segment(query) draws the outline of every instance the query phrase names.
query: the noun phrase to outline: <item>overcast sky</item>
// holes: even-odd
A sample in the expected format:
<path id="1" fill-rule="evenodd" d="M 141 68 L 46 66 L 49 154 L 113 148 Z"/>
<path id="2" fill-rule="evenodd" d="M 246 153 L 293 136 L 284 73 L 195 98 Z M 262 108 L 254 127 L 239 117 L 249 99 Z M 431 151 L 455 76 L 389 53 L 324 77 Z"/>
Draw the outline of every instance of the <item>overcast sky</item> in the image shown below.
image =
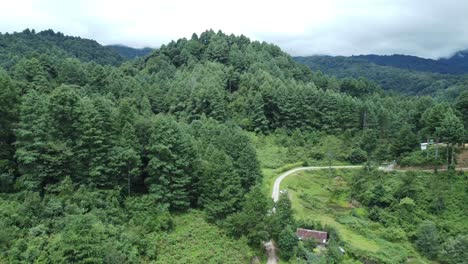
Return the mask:
<path id="1" fill-rule="evenodd" d="M 407 54 L 431 58 L 436 58 L 450 55 L 456 51 L 468 48 L 468 0 L 297 0 L 260 0 L 232 0 L 228 1 L 214 0 L 77 0 L 5 0 L 1 2 L 0 32 L 21 31 L 26 28 L 41 30 L 50 28 L 71 35 L 94 39 L 103 44 L 122 44 L 134 47 L 157 47 L 164 43 L 183 37 L 190 37 L 193 32 L 200 33 L 207 29 L 221 30 L 226 33 L 243 34 L 253 39 L 275 43 L 292 55 L 304 55 L 325 54 L 330 55 L 385 54 Z"/>

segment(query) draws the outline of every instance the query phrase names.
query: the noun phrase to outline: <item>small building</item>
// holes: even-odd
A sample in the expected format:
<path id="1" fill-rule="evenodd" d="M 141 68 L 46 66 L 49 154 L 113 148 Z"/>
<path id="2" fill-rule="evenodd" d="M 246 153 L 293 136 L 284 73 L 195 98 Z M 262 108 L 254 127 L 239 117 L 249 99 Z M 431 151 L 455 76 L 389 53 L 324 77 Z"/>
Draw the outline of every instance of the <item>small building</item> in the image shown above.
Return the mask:
<path id="1" fill-rule="evenodd" d="M 327 243 L 327 239 L 328 235 L 327 232 L 321 231 L 313 230 L 298 228 L 296 232 L 297 235 L 300 240 L 314 239 L 316 240 L 318 244 L 323 245 Z"/>
<path id="2" fill-rule="evenodd" d="M 421 143 L 420 146 L 421 150 L 426 150 L 429 144 L 430 143 Z"/>

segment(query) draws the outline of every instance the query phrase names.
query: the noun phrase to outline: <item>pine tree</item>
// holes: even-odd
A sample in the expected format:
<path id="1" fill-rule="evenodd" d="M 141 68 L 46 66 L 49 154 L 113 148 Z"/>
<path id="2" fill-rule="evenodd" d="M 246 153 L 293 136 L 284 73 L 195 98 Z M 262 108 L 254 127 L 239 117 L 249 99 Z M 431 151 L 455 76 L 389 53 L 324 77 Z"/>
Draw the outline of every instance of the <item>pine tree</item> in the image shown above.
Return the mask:
<path id="1" fill-rule="evenodd" d="M 140 175 L 142 163 L 140 153 L 141 148 L 134 128 L 130 123 L 126 123 L 122 128 L 116 141 L 110 153 L 110 162 L 109 166 L 111 171 L 111 175 L 119 178 L 114 180 L 120 185 L 126 189 L 127 195 L 130 195 L 132 191 L 132 186 L 135 179 Z"/>
<path id="2" fill-rule="evenodd" d="M 202 172 L 200 176 L 200 195 L 198 203 L 202 207 L 203 207 L 211 221 L 222 220 L 239 209 L 242 193 L 241 183 L 238 175 L 235 170 L 230 157 L 212 145 L 206 147 L 206 151 L 203 157 L 202 168 Z"/>
<path id="3" fill-rule="evenodd" d="M 225 63 L 228 61 L 229 55 L 229 48 L 228 44 L 225 39 L 217 34 L 215 34 L 210 38 L 210 42 L 206 49 L 205 54 L 207 60 L 216 61 L 221 63 Z"/>
<path id="4" fill-rule="evenodd" d="M 40 189 L 50 183 L 54 183 L 63 179 L 67 176 L 71 176 L 70 164 L 73 155 L 70 149 L 62 142 L 51 137 L 50 131 L 52 122 L 50 114 L 48 98 L 34 90 L 32 90 L 23 97 L 23 102 L 20 109 L 20 121 L 15 134 L 17 139 L 16 144 L 17 148 L 15 154 L 18 161 L 19 172 L 22 174 L 20 181 L 24 188 L 36 190 Z"/>
<path id="5" fill-rule="evenodd" d="M 445 142 L 447 142 L 449 151 L 447 159 L 448 167 L 450 168 L 455 166 L 455 160 L 453 148 L 454 148 L 454 144 L 461 143 L 463 142 L 465 130 L 463 124 L 457 116 L 451 112 L 447 112 L 444 118 L 440 124 L 440 126 L 436 127 L 436 135 L 440 138 Z"/>
<path id="6" fill-rule="evenodd" d="M 64 84 L 75 85 L 80 85 L 80 86 L 85 84 L 87 78 L 86 73 L 82 65 L 78 59 L 70 58 L 63 60 L 59 68 L 58 75 L 58 77 L 59 81 Z"/>
<path id="7" fill-rule="evenodd" d="M 279 251 L 280 249 L 280 254 L 283 259 L 288 260 L 294 255 L 295 248 L 296 248 L 298 243 L 298 239 L 297 235 L 293 232 L 292 227 L 288 225 L 283 229 L 279 235 L 278 243 Z"/>
<path id="8" fill-rule="evenodd" d="M 107 160 L 110 145 L 109 147 L 106 143 L 106 135 L 103 124 L 103 118 L 96 109 L 92 100 L 88 98 L 85 98 L 80 100 L 76 109 L 77 120 L 75 124 L 77 137 L 73 144 L 74 148 L 74 152 L 78 161 L 79 168 L 76 168 L 75 178 L 79 178 L 79 181 L 100 186 L 106 185 L 111 186 L 113 182 L 108 177 L 106 173 Z"/>
<path id="9" fill-rule="evenodd" d="M 155 126 L 153 129 L 147 149 L 149 157 L 149 161 L 146 169 L 149 177 L 144 181 L 149 188 L 151 193 L 155 194 L 160 202 L 168 204 L 172 210 L 184 210 L 188 208 L 190 204 L 190 194 L 197 167 L 197 157 L 189 135 L 184 131 L 176 121 L 169 117 L 163 116 L 158 116 L 155 121 Z"/>
<path id="10" fill-rule="evenodd" d="M 463 121 L 465 129 L 468 129 L 468 91 L 465 91 L 458 96 L 457 99 L 455 103 L 455 107 L 458 111 L 460 114 L 461 120 Z M 467 136 L 468 136 L 468 135 L 464 135 Z"/>
<path id="11" fill-rule="evenodd" d="M 450 105 L 446 104 L 442 103 L 443 104 L 437 104 L 434 106 L 430 108 L 425 111 L 421 118 L 421 123 L 422 123 L 424 127 L 422 132 L 422 136 L 425 138 L 437 136 L 436 132 L 436 128 L 439 127 L 441 123 L 445 117 L 446 113 L 452 111 L 449 106 Z"/>
<path id="12" fill-rule="evenodd" d="M 256 93 L 250 98 L 249 102 L 248 109 L 248 115 L 251 120 L 252 127 L 250 129 L 258 133 L 266 133 L 268 129 L 268 121 L 266 117 L 265 118 L 264 107 L 264 103 L 261 94 L 257 93 Z"/>
<path id="13" fill-rule="evenodd" d="M 278 240 L 281 232 L 285 229 L 286 226 L 295 226 L 295 222 L 293 216 L 292 206 L 287 192 L 281 192 L 278 200 L 275 205 L 275 212 L 272 217 L 270 227 L 271 231 L 270 232 L 272 236 L 275 240 Z"/>
<path id="14" fill-rule="evenodd" d="M 251 246 L 256 247 L 260 247 L 263 241 L 268 240 L 268 214 L 271 209 L 271 204 L 262 192 L 260 185 L 257 185 L 250 190 L 250 192 L 245 195 L 245 199 L 242 203 L 242 210 L 228 218 L 227 222 L 231 233 L 237 237 L 246 236 Z"/>
<path id="15" fill-rule="evenodd" d="M 392 143 L 392 149 L 395 154 L 397 157 L 403 154 L 411 152 L 418 145 L 418 141 L 416 136 L 413 132 L 410 125 L 406 124 L 401 127 Z"/>
<path id="16" fill-rule="evenodd" d="M 9 190 L 12 183 L 16 168 L 13 158 L 15 150 L 13 144 L 15 140 L 15 136 L 13 131 L 16 126 L 18 121 L 19 95 L 19 91 L 16 86 L 5 72 L 0 69 L 0 144 L 0 192 Z"/>

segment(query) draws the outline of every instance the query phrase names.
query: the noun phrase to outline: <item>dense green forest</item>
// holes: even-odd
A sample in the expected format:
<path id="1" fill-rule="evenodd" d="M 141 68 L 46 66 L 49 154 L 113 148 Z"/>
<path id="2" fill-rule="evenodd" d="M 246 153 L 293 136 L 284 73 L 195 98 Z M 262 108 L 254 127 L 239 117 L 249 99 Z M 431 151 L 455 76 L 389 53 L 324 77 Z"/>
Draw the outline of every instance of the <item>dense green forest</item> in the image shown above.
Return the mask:
<path id="1" fill-rule="evenodd" d="M 276 205 L 266 198 L 265 164 L 271 157 L 257 154 L 273 139 L 278 138 L 278 144 L 291 146 L 285 155 L 291 159 L 300 152 L 306 156 L 299 161 L 322 163 L 333 161 L 358 164 L 406 159 L 408 165 L 444 163 L 450 169 L 455 168 L 457 144 L 464 141 L 468 116 L 468 93 L 461 93 L 450 103 L 437 101 L 429 97 L 410 97 L 386 92 L 375 83 L 362 78 L 339 79 L 311 71 L 307 66 L 297 63 L 277 46 L 211 30 L 163 45 L 147 56 L 123 63 L 120 56 L 107 48 L 65 43 L 81 43 L 77 39 L 48 31 L 37 33 L 31 31 L 1 35 L 0 82 L 0 263 L 147 263 L 184 263 L 193 252 L 193 263 L 246 263 L 255 255 L 261 255 L 264 240 L 273 239 L 278 242 L 284 258 L 288 259 L 298 252 L 294 233 L 295 222 L 289 199 L 284 196 Z M 419 142 L 431 137 L 446 143 L 438 159 L 429 158 L 416 151 Z M 340 237 L 331 231 L 337 244 L 327 254 L 327 262 L 337 263 L 342 260 L 336 250 Z M 211 244 L 212 250 L 200 247 L 199 243 Z M 170 252 L 182 252 L 179 259 L 173 257 Z M 457 238 L 452 233 L 441 242 Z M 355 255 L 354 260 L 364 260 L 362 255 Z M 186 226 L 188 221 L 199 224 Z M 234 248 L 228 254 L 225 247 Z M 215 258 L 206 256 L 218 252 Z M 270 213 L 274 205 L 277 213 Z"/>
<path id="2" fill-rule="evenodd" d="M 358 78 L 362 77 L 373 81 L 379 84 L 383 89 L 411 95 L 416 95 L 420 96 L 425 95 L 431 96 L 440 100 L 445 100 L 452 101 L 462 92 L 468 90 L 467 84 L 468 82 L 468 75 L 464 74 L 445 74 L 421 71 L 416 67 L 410 67 L 406 69 L 402 67 L 395 66 L 391 63 L 379 64 L 379 61 L 369 60 L 361 56 L 346 57 L 340 56 L 335 57 L 329 56 L 311 56 L 307 57 L 294 57 L 297 62 L 310 66 L 312 70 L 321 72 L 341 78 L 347 78 L 351 77 Z"/>

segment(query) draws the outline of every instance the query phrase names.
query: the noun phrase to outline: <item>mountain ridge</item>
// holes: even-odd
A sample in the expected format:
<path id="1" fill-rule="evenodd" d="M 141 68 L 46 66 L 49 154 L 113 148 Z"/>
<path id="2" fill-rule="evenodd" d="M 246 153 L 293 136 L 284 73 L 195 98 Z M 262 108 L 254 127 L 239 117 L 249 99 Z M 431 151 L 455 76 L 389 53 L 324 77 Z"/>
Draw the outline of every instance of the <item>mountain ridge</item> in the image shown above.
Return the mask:
<path id="1" fill-rule="evenodd" d="M 21 32 L 7 33 L 0 33 L 0 67 L 9 68 L 22 58 L 28 58 L 33 57 L 38 54 L 46 54 L 57 59 L 70 58 L 75 58 L 85 62 L 93 61 L 99 64 L 116 66 L 127 60 L 113 49 L 102 45 L 95 40 L 66 35 L 60 32 L 50 29 L 37 32 L 33 29 L 26 29 Z"/>
<path id="2" fill-rule="evenodd" d="M 338 56 L 317 55 L 313 56 L 294 57 L 294 60 L 308 66 L 314 71 L 320 71 L 326 74 L 335 76 L 339 78 L 349 78 L 347 77 L 358 78 L 362 77 L 377 82 L 383 89 L 400 92 L 411 95 L 429 95 L 443 98 L 444 99 L 453 99 L 466 88 L 465 84 L 468 78 L 468 74 L 453 74 L 423 71 L 417 69 L 412 65 L 408 65 L 404 68 L 390 65 L 382 65 L 369 60 L 364 56 Z M 382 56 L 376 58 L 381 60 Z"/>
<path id="3" fill-rule="evenodd" d="M 402 54 L 383 55 L 371 54 L 352 55 L 350 57 L 363 59 L 381 66 L 389 66 L 402 69 L 447 74 L 463 74 L 468 73 L 468 50 L 461 50 L 454 53 L 454 54 L 446 58 L 442 57 L 438 59 L 434 59 L 424 58 L 412 55 Z"/>

